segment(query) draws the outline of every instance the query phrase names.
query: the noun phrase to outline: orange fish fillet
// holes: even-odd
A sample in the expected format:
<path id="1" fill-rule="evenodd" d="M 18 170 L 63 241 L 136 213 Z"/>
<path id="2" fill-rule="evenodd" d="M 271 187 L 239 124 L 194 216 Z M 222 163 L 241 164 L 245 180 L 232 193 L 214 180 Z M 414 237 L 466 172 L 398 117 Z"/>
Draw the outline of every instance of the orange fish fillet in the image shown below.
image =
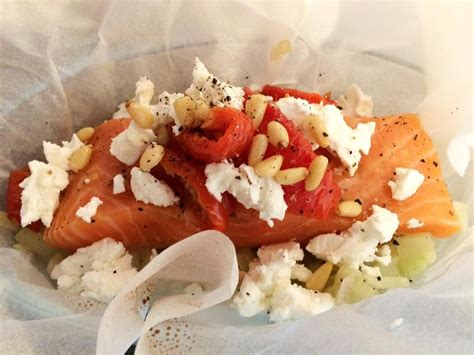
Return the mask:
<path id="1" fill-rule="evenodd" d="M 460 230 L 460 223 L 456 214 L 439 166 L 438 158 L 432 141 L 423 129 L 417 116 L 412 114 L 379 118 L 346 118 L 348 124 L 354 126 L 360 122 L 375 121 L 377 125 L 373 136 L 370 154 L 362 158 L 358 171 L 354 177 L 349 177 L 345 169 L 339 166 L 335 168 L 335 177 L 343 192 L 343 199 L 358 199 L 362 202 L 363 214 L 357 218 L 363 220 L 371 213 L 370 208 L 374 203 L 398 214 L 400 220 L 399 233 L 428 232 L 437 237 L 450 236 Z M 117 174 L 123 174 L 128 181 L 130 168 L 121 163 L 109 153 L 110 140 L 128 126 L 129 120 L 110 120 L 99 126 L 91 142 L 94 147 L 91 161 L 86 168 L 71 177 L 71 181 L 63 196 L 50 228 L 46 230 L 45 239 L 50 245 L 71 250 L 88 245 L 104 237 L 111 237 L 124 243 L 126 247 L 142 246 L 165 247 L 199 231 L 199 222 L 193 212 L 181 208 L 177 205 L 165 208 L 149 205 L 136 201 L 127 183 L 125 194 L 112 195 L 112 179 Z M 276 221 L 274 228 L 269 228 L 265 222 L 259 219 L 256 211 L 248 210 L 240 206 L 231 216 L 226 233 L 238 247 L 253 246 L 296 240 L 304 243 L 318 234 L 346 230 L 356 219 L 335 216 L 323 221 L 311 219 L 287 213 L 284 221 Z M 415 168 L 425 176 L 425 181 L 414 196 L 401 202 L 392 199 L 388 181 L 392 178 L 395 167 Z M 93 223 L 89 224 L 74 215 L 78 208 L 86 204 L 95 195 L 105 203 L 99 207 Z M 406 223 L 411 218 L 419 219 L 425 225 L 416 229 L 408 229 Z M 85 178 L 90 179 L 90 183 L 85 184 Z"/>

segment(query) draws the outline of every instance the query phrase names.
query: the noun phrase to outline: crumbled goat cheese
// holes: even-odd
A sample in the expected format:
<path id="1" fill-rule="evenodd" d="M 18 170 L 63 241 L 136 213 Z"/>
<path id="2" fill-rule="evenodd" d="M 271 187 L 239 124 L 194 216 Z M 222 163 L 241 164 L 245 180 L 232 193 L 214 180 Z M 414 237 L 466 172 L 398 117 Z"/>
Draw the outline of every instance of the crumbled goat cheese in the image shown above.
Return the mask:
<path id="1" fill-rule="evenodd" d="M 233 299 L 232 306 L 237 309 L 242 316 L 249 317 L 265 311 L 270 314 L 270 320 L 275 322 L 311 316 L 329 310 L 334 304 L 334 300 L 330 294 L 319 293 L 291 284 L 291 278 L 292 272 L 297 262 L 302 260 L 304 255 L 298 243 L 290 242 L 281 244 L 261 247 L 257 252 L 258 258 L 249 264 L 249 271 L 244 277 L 239 290 Z"/>
<path id="2" fill-rule="evenodd" d="M 413 218 L 412 218 L 408 220 L 406 226 L 407 224 L 407 228 L 412 229 L 418 228 L 423 226 L 424 224 L 423 222 L 417 219 Z"/>
<path id="3" fill-rule="evenodd" d="M 361 159 L 361 152 L 366 155 L 369 153 L 371 145 L 371 138 L 375 130 L 376 122 L 360 123 L 353 129 L 347 125 L 341 112 L 334 105 L 326 105 L 321 108 L 320 114 L 325 125 L 329 140 L 329 148 L 336 153 L 349 172 L 350 176 L 353 176 L 357 170 Z"/>
<path id="4" fill-rule="evenodd" d="M 305 115 L 315 115 L 322 118 L 329 140 L 329 149 L 339 156 L 341 161 L 348 170 L 352 177 L 357 170 L 361 159 L 361 152 L 366 155 L 369 153 L 371 145 L 371 138 L 375 130 L 376 122 L 359 123 L 354 130 L 346 123 L 343 116 L 337 107 L 333 105 L 323 105 L 311 104 L 306 100 L 289 97 L 278 100 L 276 105 L 286 117 L 295 123 L 297 127 L 301 127 Z M 314 143 L 311 137 L 307 137 L 310 141 Z"/>
<path id="5" fill-rule="evenodd" d="M 207 165 L 205 169 L 206 178 L 206 186 L 208 190 L 218 201 L 222 201 L 222 193 L 228 192 L 238 200 L 245 208 L 258 210 L 261 219 L 266 221 L 271 228 L 274 224 L 272 219 L 283 220 L 287 208 L 282 187 L 274 179 L 268 178 L 264 178 L 257 176 L 253 168 L 243 163 L 238 169 L 231 163 L 225 161 L 220 163 L 212 163 Z"/>
<path id="6" fill-rule="evenodd" d="M 113 181 L 113 195 L 122 193 L 126 191 L 124 181 L 125 181 L 123 175 L 119 174 L 118 174 L 114 176 Z"/>
<path id="7" fill-rule="evenodd" d="M 74 133 L 70 142 L 64 141 L 62 143 L 62 147 L 53 143 L 45 141 L 43 142 L 43 146 L 44 154 L 49 165 L 57 167 L 66 170 L 70 170 L 69 163 L 69 159 L 75 151 L 76 151 L 84 145 L 75 133 Z"/>
<path id="8" fill-rule="evenodd" d="M 46 227 L 50 226 L 52 221 L 54 212 L 59 204 L 59 198 L 60 192 L 66 188 L 69 182 L 68 173 L 64 169 L 35 160 L 29 162 L 28 165 L 31 175 L 21 182 L 19 186 L 23 189 L 21 196 L 22 203 L 20 212 L 21 220 L 21 225 L 24 227 L 35 221 L 40 220 Z"/>
<path id="9" fill-rule="evenodd" d="M 139 81 L 136 82 L 135 96 L 133 100 L 139 103 L 143 106 L 150 108 L 151 111 L 154 112 L 151 108 L 150 103 L 154 93 L 154 85 L 152 81 L 145 77 L 140 77 Z M 113 119 L 130 118 L 130 116 L 126 108 L 126 103 L 124 102 L 118 106 L 118 110 L 113 114 Z"/>
<path id="10" fill-rule="evenodd" d="M 87 247 L 78 249 L 74 254 L 69 256 L 54 267 L 51 273 L 51 277 L 57 281 L 58 289 L 74 294 L 78 294 L 83 297 L 88 297 L 103 302 L 110 302 L 113 298 L 127 282 L 137 274 L 137 270 L 132 265 L 132 256 L 127 252 L 122 243 L 116 241 L 110 238 L 105 238 Z"/>
<path id="11" fill-rule="evenodd" d="M 386 209 L 374 205 L 372 208 L 373 212 L 371 216 L 364 221 L 355 222 L 348 230 L 338 234 L 333 233 L 321 235 L 314 238 L 308 243 L 306 249 L 318 258 L 328 261 L 339 266 L 346 266 L 353 269 L 358 269 L 366 263 L 374 261 L 384 263 L 391 262 L 388 258 L 390 256 L 389 251 L 386 247 L 377 250 L 378 245 L 387 242 L 392 239 L 393 235 L 397 229 L 399 224 L 398 216 Z"/>
<path id="12" fill-rule="evenodd" d="M 94 196 L 91 199 L 87 204 L 83 206 L 78 208 L 76 212 L 76 216 L 80 218 L 85 222 L 87 223 L 91 223 L 94 216 L 96 215 L 98 207 L 103 204 L 103 201 L 99 199 L 100 198 Z"/>
<path id="13" fill-rule="evenodd" d="M 186 286 L 184 290 L 185 293 L 191 295 L 200 295 L 204 293 L 204 290 L 202 286 L 198 283 L 194 282 Z"/>
<path id="14" fill-rule="evenodd" d="M 419 172 L 418 170 L 399 167 L 395 169 L 395 181 L 389 181 L 388 184 L 392 192 L 393 199 L 400 201 L 404 200 L 414 195 L 419 188 L 422 184 L 424 180 L 424 175 Z"/>
<path id="15" fill-rule="evenodd" d="M 179 201 L 178 197 L 174 193 L 172 189 L 164 182 L 158 180 L 151 174 L 143 171 L 135 167 L 131 171 L 131 189 L 137 201 L 141 201 L 145 203 L 150 203 L 156 206 L 166 207 L 170 206 Z"/>
<path id="16" fill-rule="evenodd" d="M 303 132 L 305 138 L 311 143 L 313 150 L 316 150 L 319 146 L 309 132 L 305 129 L 304 124 L 304 120 L 305 116 L 310 115 L 317 115 L 320 109 L 318 104 L 311 104 L 307 101 L 303 99 L 292 97 L 285 97 L 280 99 L 276 103 L 276 105 L 281 112 L 289 119 L 293 121 L 297 128 Z"/>
<path id="17" fill-rule="evenodd" d="M 156 141 L 157 138 L 152 129 L 142 129 L 133 120 L 127 129 L 112 139 L 112 142 L 110 148 L 110 153 L 123 163 L 129 165 L 133 165 L 140 157 L 150 142 Z"/>
<path id="18" fill-rule="evenodd" d="M 358 86 L 353 84 L 347 88 L 344 94 L 339 97 L 338 104 L 343 108 L 342 113 L 343 115 L 353 117 L 372 117 L 373 107 L 373 102 L 371 97 L 364 94 Z"/>
<path id="19" fill-rule="evenodd" d="M 301 264 L 297 264 L 293 267 L 292 271 L 291 278 L 297 280 L 301 282 L 306 282 L 312 274 L 312 271 L 303 265 Z"/>
<path id="20" fill-rule="evenodd" d="M 177 114 L 174 108 L 174 102 L 181 97 L 185 96 L 180 93 L 169 93 L 165 91 L 159 95 L 157 105 L 153 106 L 156 112 L 159 124 L 166 124 L 174 122 L 172 129 L 174 134 L 177 135 L 182 131 L 182 127 L 183 123 L 180 118 Z"/>
<path id="21" fill-rule="evenodd" d="M 235 108 L 239 110 L 243 110 L 243 101 L 245 93 L 242 88 L 233 86 L 221 81 L 215 76 L 209 72 L 202 62 L 196 56 L 193 71 L 193 82 L 190 87 L 186 90 L 186 94 L 195 100 L 202 100 L 212 106 L 227 106 Z"/>

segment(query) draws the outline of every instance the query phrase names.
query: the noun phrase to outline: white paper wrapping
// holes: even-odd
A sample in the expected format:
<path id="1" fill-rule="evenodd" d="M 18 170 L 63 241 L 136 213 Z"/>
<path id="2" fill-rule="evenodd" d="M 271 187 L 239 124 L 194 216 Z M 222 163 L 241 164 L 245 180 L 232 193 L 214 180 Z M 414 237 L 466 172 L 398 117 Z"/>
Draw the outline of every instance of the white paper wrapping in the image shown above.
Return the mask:
<path id="1" fill-rule="evenodd" d="M 110 117 L 117 104 L 133 95 L 135 80 L 146 75 L 153 80 L 157 91 L 182 91 L 190 84 L 193 58 L 196 54 L 218 77 L 239 85 L 272 83 L 289 84 L 322 92 L 331 90 L 336 98 L 349 84 L 356 83 L 374 98 L 376 115 L 414 111 L 422 115 L 424 125 L 435 140 L 453 198 L 472 205 L 472 168 L 469 164 L 472 142 L 472 4 L 467 3 L 361 2 L 281 1 L 277 2 L 157 1 L 19 2 L 0 3 L 0 190 L 3 196 L 9 171 L 23 166 L 32 158 L 41 158 L 42 140 L 59 141 L 68 139 L 74 130 L 87 125 L 94 125 Z M 470 353 L 474 347 L 473 324 L 473 270 L 472 233 L 471 228 L 460 236 L 439 242 L 439 261 L 409 289 L 394 290 L 352 306 L 342 306 L 312 319 L 278 325 L 269 325 L 264 315 L 249 320 L 241 317 L 225 303 L 181 318 L 175 318 L 213 305 L 229 297 L 235 281 L 235 257 L 227 240 L 214 235 L 198 236 L 174 247 L 159 256 L 128 285 L 141 284 L 135 301 L 127 303 L 128 288 L 112 303 L 101 329 L 101 338 L 97 346 L 97 336 L 104 305 L 57 292 L 41 266 L 13 249 L 11 235 L 3 230 L 0 242 L 0 349 L 4 353 L 70 354 L 122 352 L 150 322 L 153 328 L 139 341 L 138 353 L 349 353 L 353 352 L 376 353 Z M 160 291 L 145 324 L 137 315 L 135 304 L 155 282 Z M 206 293 L 201 297 L 182 295 L 182 286 L 191 281 L 204 282 Z M 275 61 L 269 60 L 272 49 L 282 40 L 291 41 L 292 53 Z M 405 320 L 398 328 L 390 331 L 390 324 L 399 317 Z M 218 248 L 199 248 L 196 242 L 216 244 Z M 113 315 L 128 305 L 121 322 Z M 220 267 L 213 270 L 210 264 L 199 260 L 216 261 Z M 190 258 L 178 259 L 188 251 Z"/>

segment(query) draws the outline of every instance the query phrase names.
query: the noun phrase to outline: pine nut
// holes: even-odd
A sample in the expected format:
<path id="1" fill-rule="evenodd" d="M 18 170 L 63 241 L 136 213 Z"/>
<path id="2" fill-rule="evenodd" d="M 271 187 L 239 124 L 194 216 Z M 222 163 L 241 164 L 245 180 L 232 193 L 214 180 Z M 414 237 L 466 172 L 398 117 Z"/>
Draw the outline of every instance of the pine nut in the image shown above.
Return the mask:
<path id="1" fill-rule="evenodd" d="M 157 140 L 157 143 L 164 147 L 168 145 L 170 140 L 168 127 L 160 125 L 154 130 L 155 134 L 157 137 L 156 142 Z"/>
<path id="2" fill-rule="evenodd" d="M 199 101 L 196 101 L 196 107 L 194 112 L 195 124 L 196 127 L 201 125 L 206 119 L 209 116 L 210 112 L 210 108 L 208 104 L 201 100 L 197 100 Z"/>
<path id="3" fill-rule="evenodd" d="M 164 148 L 160 145 L 153 142 L 147 148 L 142 155 L 139 163 L 140 169 L 146 172 L 150 172 L 155 166 L 157 166 L 163 157 L 164 153 Z"/>
<path id="4" fill-rule="evenodd" d="M 196 105 L 191 97 L 188 96 L 184 96 L 179 98 L 175 101 L 173 105 L 177 115 L 180 120 L 182 125 L 187 128 L 192 128 L 194 125 L 194 112 L 196 108 Z"/>
<path id="5" fill-rule="evenodd" d="M 326 262 L 315 271 L 309 278 L 306 282 L 306 288 L 309 289 L 320 292 L 322 292 L 324 289 L 330 276 L 333 266 L 330 262 Z"/>
<path id="6" fill-rule="evenodd" d="M 311 163 L 309 167 L 309 174 L 305 181 L 305 191 L 312 191 L 316 189 L 320 184 L 323 178 L 327 168 L 328 164 L 328 160 L 325 156 L 321 155 L 314 159 Z"/>
<path id="7" fill-rule="evenodd" d="M 274 177 L 275 180 L 282 185 L 291 185 L 299 182 L 305 179 L 309 174 L 309 172 L 307 168 L 303 167 L 296 167 L 298 168 L 293 168 L 282 170 L 279 171 Z"/>
<path id="8" fill-rule="evenodd" d="M 84 143 L 88 142 L 91 139 L 95 132 L 95 129 L 92 127 L 87 127 L 80 129 L 77 133 L 78 138 Z"/>
<path id="9" fill-rule="evenodd" d="M 329 139 L 328 135 L 326 131 L 325 124 L 320 116 L 313 115 L 309 115 L 305 117 L 305 128 L 310 135 L 320 147 L 326 148 L 329 144 Z"/>
<path id="10" fill-rule="evenodd" d="M 249 165 L 253 167 L 258 163 L 262 161 L 268 146 L 268 140 L 265 134 L 258 134 L 253 137 L 253 138 L 248 158 L 248 165 Z"/>
<path id="11" fill-rule="evenodd" d="M 131 117 L 140 127 L 144 129 L 148 129 L 152 127 L 154 121 L 154 117 L 152 113 L 151 113 L 149 109 L 134 101 L 129 100 L 126 104 L 126 108 Z"/>
<path id="12" fill-rule="evenodd" d="M 350 200 L 346 201 L 344 201 L 340 202 L 337 208 L 336 213 L 338 215 L 342 217 L 355 217 L 359 216 L 362 212 L 362 205 L 354 201 Z"/>
<path id="13" fill-rule="evenodd" d="M 283 162 L 283 156 L 279 155 L 275 155 L 261 161 L 255 165 L 255 170 L 256 174 L 262 177 L 270 178 L 276 175 L 280 169 Z"/>
<path id="14" fill-rule="evenodd" d="M 92 153 L 92 146 L 90 145 L 84 145 L 73 153 L 70 158 L 69 161 L 69 166 L 72 170 L 76 172 L 84 168 L 89 163 Z"/>
<path id="15" fill-rule="evenodd" d="M 267 131 L 267 135 L 270 143 L 276 147 L 280 148 L 284 148 L 288 147 L 289 143 L 289 137 L 288 133 L 286 129 L 280 122 L 276 121 L 273 121 L 268 124 Z"/>
<path id="16" fill-rule="evenodd" d="M 267 99 L 264 95 L 260 94 L 255 94 L 250 96 L 246 103 L 245 108 L 245 112 L 252 120 L 254 129 L 258 128 L 262 121 L 267 107 Z"/>

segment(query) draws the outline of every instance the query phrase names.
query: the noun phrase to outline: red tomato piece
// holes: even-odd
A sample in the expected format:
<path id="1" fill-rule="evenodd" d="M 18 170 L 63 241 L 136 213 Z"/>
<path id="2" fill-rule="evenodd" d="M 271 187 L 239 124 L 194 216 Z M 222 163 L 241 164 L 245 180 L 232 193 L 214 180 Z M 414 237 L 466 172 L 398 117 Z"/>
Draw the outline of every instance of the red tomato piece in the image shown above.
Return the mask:
<path id="1" fill-rule="evenodd" d="M 311 103 L 334 104 L 334 101 L 330 99 L 330 93 L 322 96 L 318 93 L 312 93 L 290 88 L 285 88 L 269 85 L 265 85 L 262 89 L 262 94 L 273 97 L 272 98 L 276 101 L 288 95 L 293 97 L 300 98 L 306 100 Z"/>
<path id="2" fill-rule="evenodd" d="M 185 152 L 195 158 L 206 163 L 215 162 L 219 162 L 226 159 L 230 159 L 241 155 L 249 145 L 253 137 L 254 132 L 251 119 L 242 112 L 236 109 L 228 107 L 214 107 L 211 111 L 211 115 L 206 127 L 202 132 L 186 130 L 175 138 Z"/>
<path id="3" fill-rule="evenodd" d="M 339 202 L 341 194 L 341 190 L 332 177 L 332 173 L 327 171 L 320 185 L 314 190 L 309 192 L 304 189 L 304 181 L 293 185 L 283 186 L 285 193 L 285 200 L 288 205 L 288 211 L 319 219 L 325 219 L 333 214 Z M 282 155 L 284 159 L 282 169 L 297 167 L 308 167 L 313 160 L 317 155 L 313 152 L 310 144 L 297 129 L 293 122 L 287 119 L 278 108 L 268 105 L 264 118 L 259 128 L 259 133 L 266 133 L 267 127 L 270 122 L 275 120 L 281 123 L 288 131 L 290 142 L 288 148 L 279 148 L 269 145 L 265 157 L 267 157 L 277 154 Z"/>
<path id="4" fill-rule="evenodd" d="M 23 189 L 19 185 L 23 180 L 30 176 L 30 170 L 26 167 L 18 170 L 11 171 L 8 182 L 6 198 L 6 204 L 7 216 L 11 221 L 20 225 L 21 223 L 21 217 L 20 213 L 21 207 L 21 196 Z M 27 227 L 36 232 L 40 232 L 42 228 L 42 223 L 38 220 Z"/>
<path id="5" fill-rule="evenodd" d="M 204 172 L 203 166 L 192 160 L 192 158 L 186 156 L 175 148 L 167 148 L 164 156 L 160 163 L 165 173 L 173 179 L 179 178 L 194 200 L 201 208 L 202 214 L 201 213 L 203 227 L 224 231 L 227 225 L 229 216 L 228 208 L 226 202 L 225 195 L 222 202 L 217 201 L 215 197 L 208 191 L 205 185 L 206 179 Z"/>

